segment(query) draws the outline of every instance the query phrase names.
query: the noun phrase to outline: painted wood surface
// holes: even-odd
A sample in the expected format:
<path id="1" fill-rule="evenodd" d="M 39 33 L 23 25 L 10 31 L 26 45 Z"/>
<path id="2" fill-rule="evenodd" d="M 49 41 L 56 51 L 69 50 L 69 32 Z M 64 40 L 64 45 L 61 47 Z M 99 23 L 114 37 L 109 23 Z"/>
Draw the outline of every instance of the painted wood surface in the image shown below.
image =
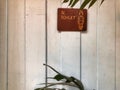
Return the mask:
<path id="1" fill-rule="evenodd" d="M 97 55 L 98 61 L 98 90 L 113 90 L 117 89 L 115 87 L 116 80 L 115 79 L 116 72 L 115 67 L 116 67 L 115 62 L 116 64 L 115 55 L 115 44 L 116 46 L 115 37 L 115 30 L 116 32 L 115 27 L 115 0 L 108 0 L 110 1 L 105 1 L 103 6 L 99 8 L 98 13 L 97 34 L 97 51 L 98 57 Z"/>
<path id="2" fill-rule="evenodd" d="M 24 22 L 24 0 L 9 0 L 8 3 L 8 90 L 24 90 L 25 88 L 25 47 L 24 49 L 25 43 Z"/>
<path id="3" fill-rule="evenodd" d="M 120 0 L 117 0 L 116 3 L 116 90 L 120 90 L 120 9 L 119 4 L 120 6 Z"/>
<path id="4" fill-rule="evenodd" d="M 6 8 L 6 0 L 0 0 L 0 90 L 6 90 L 7 84 L 6 86 L 7 80 L 7 76 L 6 71 L 7 73 L 7 66 L 6 68 L 7 64 L 7 56 L 6 58 L 7 54 L 7 21 L 6 23 L 7 18 L 5 17 L 7 17 L 6 10 L 7 6 Z"/>
<path id="5" fill-rule="evenodd" d="M 37 84 L 45 82 L 46 74 L 45 68 L 42 63 L 47 63 L 62 73 L 69 76 L 73 75 L 77 78 L 82 80 L 85 86 L 85 90 L 120 90 L 120 48 L 120 11 L 119 7 L 120 3 L 120 0 L 106 0 L 101 7 L 98 6 L 99 2 L 96 3 L 94 7 L 90 8 L 88 11 L 88 30 L 85 32 L 79 33 L 81 32 L 61 32 L 61 33 L 57 31 L 57 8 L 62 7 L 67 7 L 66 4 L 61 4 L 61 0 L 46 0 L 47 3 L 43 0 L 8 0 L 7 4 L 8 10 L 6 17 L 6 3 L 4 0 L 0 0 L 0 16 L 0 90 L 34 90 L 34 88 L 39 87 Z M 49 68 L 46 75 L 52 77 L 50 76 L 56 75 Z M 77 89 L 69 87 L 65 87 L 69 90 L 77 90 Z M 8 15 L 8 22 L 5 21 Z M 77 8 L 80 3 L 74 7 Z M 49 82 L 53 82 L 53 80 L 48 80 Z M 61 89 L 64 86 L 60 86 Z M 7 27 L 7 22 L 8 24 L 8 30 Z M 45 5 L 47 4 L 47 9 Z M 45 17 L 47 13 L 47 18 Z"/>
<path id="6" fill-rule="evenodd" d="M 61 7 L 65 7 L 65 5 L 61 5 L 61 1 L 57 2 L 59 1 L 54 0 L 50 1 L 48 0 L 48 6 L 47 4 L 48 10 L 48 16 L 47 14 L 48 18 L 48 64 L 52 66 L 62 73 L 69 76 L 73 75 L 74 76 L 79 79 L 80 79 L 80 33 L 74 32 L 58 32 L 57 29 L 57 11 L 58 7 L 61 8 Z M 49 76 L 53 76 L 56 74 L 52 73 L 53 72 L 49 70 L 48 75 Z M 74 89 L 75 90 L 77 89 L 73 88 L 72 88 L 66 87 L 70 90 Z M 52 82 L 50 81 L 52 80 L 48 81 L 48 82 Z M 73 68 L 74 66 L 74 70 Z"/>
<path id="7" fill-rule="evenodd" d="M 53 0 L 52 1 L 52 2 L 49 0 L 47 0 L 47 8 L 48 6 L 47 11 L 47 43 L 48 41 L 47 46 L 47 52 L 48 50 L 47 55 L 47 64 L 51 65 L 53 67 L 57 70 L 61 72 L 62 72 L 62 63 L 61 61 L 62 57 L 61 53 L 62 55 L 61 46 L 61 35 L 57 30 L 57 19 L 56 21 L 57 17 L 57 9 L 60 5 L 60 0 L 59 1 Z M 56 75 L 56 73 L 48 68 L 48 75 L 47 75 L 48 77 L 52 77 Z M 50 79 L 49 78 L 48 82 L 54 82 L 54 80 Z M 56 86 L 57 89 L 59 86 Z"/>
<path id="8" fill-rule="evenodd" d="M 88 27 L 87 31 L 81 34 L 82 35 L 81 38 L 81 55 L 82 59 L 81 57 L 82 70 L 81 74 L 82 80 L 85 86 L 85 89 L 88 90 L 97 90 L 97 27 L 96 29 L 97 23 L 97 13 L 98 15 L 97 11 L 98 13 L 97 6 L 97 2 L 94 7 L 91 7 L 88 11 Z"/>
<path id="9" fill-rule="evenodd" d="M 26 51 L 26 90 L 34 90 L 35 87 L 38 87 L 38 84 L 43 83 L 45 83 L 45 69 L 43 65 L 44 62 L 45 64 L 45 57 L 46 59 L 45 54 L 45 0 L 36 0 L 38 1 L 30 0 L 26 0 L 26 15 L 25 13 L 26 21 L 26 29 L 25 27 L 26 35 L 26 39 L 25 43 L 26 41 L 26 47 L 25 45 Z"/>

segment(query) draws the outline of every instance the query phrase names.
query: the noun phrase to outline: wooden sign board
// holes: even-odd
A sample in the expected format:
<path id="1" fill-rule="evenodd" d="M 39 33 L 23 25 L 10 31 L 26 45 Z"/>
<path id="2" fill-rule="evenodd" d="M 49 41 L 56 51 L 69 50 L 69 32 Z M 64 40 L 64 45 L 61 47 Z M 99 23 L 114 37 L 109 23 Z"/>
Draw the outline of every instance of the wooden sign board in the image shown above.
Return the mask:
<path id="1" fill-rule="evenodd" d="M 58 31 L 83 31 L 87 30 L 87 10 L 85 9 L 82 10 L 78 9 L 62 8 L 58 8 L 58 20 L 57 25 Z"/>

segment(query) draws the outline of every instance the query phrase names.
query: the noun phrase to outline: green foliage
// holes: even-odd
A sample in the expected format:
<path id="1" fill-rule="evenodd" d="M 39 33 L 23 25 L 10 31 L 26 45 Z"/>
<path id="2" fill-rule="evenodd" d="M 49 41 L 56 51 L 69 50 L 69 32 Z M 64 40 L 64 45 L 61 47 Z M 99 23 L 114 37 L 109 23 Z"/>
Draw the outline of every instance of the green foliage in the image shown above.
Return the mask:
<path id="1" fill-rule="evenodd" d="M 63 76 L 59 74 L 58 74 L 53 78 L 56 79 L 58 81 L 62 80 L 63 78 L 64 80 L 64 76 Z"/>
<path id="2" fill-rule="evenodd" d="M 89 6 L 89 8 L 94 5 L 97 0 L 92 0 Z"/>
<path id="3" fill-rule="evenodd" d="M 44 87 L 35 89 L 36 90 L 55 90 L 53 89 L 47 88 L 49 87 L 57 85 L 66 85 L 75 87 L 79 89 L 80 90 L 84 90 L 84 87 L 81 81 L 76 78 L 72 76 L 70 76 L 70 77 L 63 74 L 62 74 L 56 70 L 52 67 L 48 65 L 44 64 L 46 66 L 53 70 L 55 73 L 56 71 L 56 75 L 53 77 L 51 78 L 57 80 L 58 81 L 62 81 L 62 83 L 48 83 L 48 85 Z M 66 90 L 64 89 L 57 89 L 60 90 Z"/>
<path id="4" fill-rule="evenodd" d="M 66 3 L 70 0 L 64 0 L 63 3 Z"/>
<path id="5" fill-rule="evenodd" d="M 70 7 L 74 7 L 77 3 L 79 0 L 70 0 L 69 5 Z M 68 2 L 68 1 L 67 0 L 67 2 Z"/>
<path id="6" fill-rule="evenodd" d="M 80 9 L 84 9 L 87 4 L 90 3 L 91 0 L 84 0 L 84 1 L 81 6 Z"/>
<path id="7" fill-rule="evenodd" d="M 88 8 L 92 7 L 95 3 L 96 2 L 98 1 L 96 0 L 84 0 L 80 7 L 80 9 L 84 9 L 88 4 Z M 82 0 L 63 0 L 63 3 L 69 3 L 68 6 L 73 7 L 80 1 Z M 101 5 L 102 5 L 105 0 L 101 0 L 100 6 Z"/>
<path id="8" fill-rule="evenodd" d="M 102 3 L 106 0 L 102 0 L 100 5 L 102 5 Z"/>

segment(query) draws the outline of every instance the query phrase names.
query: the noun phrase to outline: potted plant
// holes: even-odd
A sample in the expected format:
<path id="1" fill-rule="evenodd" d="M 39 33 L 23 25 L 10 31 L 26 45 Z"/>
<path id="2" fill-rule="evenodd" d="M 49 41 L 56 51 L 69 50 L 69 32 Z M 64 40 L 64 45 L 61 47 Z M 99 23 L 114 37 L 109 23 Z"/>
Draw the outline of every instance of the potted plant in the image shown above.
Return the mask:
<path id="1" fill-rule="evenodd" d="M 70 77 L 63 74 L 62 74 L 49 65 L 45 64 L 44 63 L 45 66 L 53 70 L 56 74 L 54 77 L 51 78 L 55 80 L 58 82 L 52 83 L 47 83 L 47 85 L 44 83 L 42 83 L 46 85 L 43 87 L 37 88 L 34 90 L 65 90 L 63 87 L 62 89 L 56 88 L 49 88 L 52 86 L 59 85 L 63 85 L 75 87 L 79 89 L 80 90 L 84 90 L 84 86 L 83 86 L 82 82 L 73 76 L 70 76 Z M 49 79 L 48 77 L 47 79 Z M 62 82 L 59 82 L 60 81 Z"/>

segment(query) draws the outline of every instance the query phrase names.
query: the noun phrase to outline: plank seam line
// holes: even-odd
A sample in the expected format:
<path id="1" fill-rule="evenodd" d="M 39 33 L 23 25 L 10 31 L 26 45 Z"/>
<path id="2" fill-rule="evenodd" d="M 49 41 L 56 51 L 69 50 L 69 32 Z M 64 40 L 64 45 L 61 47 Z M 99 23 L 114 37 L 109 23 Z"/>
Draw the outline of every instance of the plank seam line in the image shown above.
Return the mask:
<path id="1" fill-rule="evenodd" d="M 45 53 L 45 64 L 48 64 L 48 32 L 47 32 L 48 30 L 47 25 L 48 27 L 47 18 L 48 20 L 47 15 L 47 10 L 48 12 L 47 8 L 48 2 L 49 1 L 45 0 L 45 50 L 46 48 Z M 47 67 L 46 65 L 45 67 L 45 82 L 47 87 L 48 79 L 47 81 L 48 74 L 47 70 L 48 72 Z"/>
<path id="2" fill-rule="evenodd" d="M 26 85 L 26 57 L 27 59 L 26 54 L 26 46 L 27 48 L 26 43 L 26 38 L 27 40 L 26 33 L 26 0 L 24 0 L 24 89 L 27 90 Z"/>
<path id="3" fill-rule="evenodd" d="M 114 41 L 115 45 L 115 82 L 114 80 L 115 84 L 115 90 L 117 90 L 116 86 L 117 88 L 116 83 L 116 78 L 117 80 L 116 73 L 117 73 L 116 68 L 117 68 L 116 63 L 116 54 L 117 56 L 116 52 L 117 54 L 116 49 L 117 49 L 116 44 L 117 43 L 116 40 L 117 36 L 116 35 L 117 31 L 116 33 L 116 24 L 117 26 L 116 21 L 116 15 L 117 17 L 116 12 L 117 12 L 116 9 L 117 5 L 116 7 L 117 3 L 116 5 L 117 1 L 117 0 L 114 1 L 115 14 L 115 43 Z"/>
<path id="4" fill-rule="evenodd" d="M 7 39 L 6 42 L 6 90 L 8 90 L 8 50 L 9 44 L 8 46 L 9 42 L 8 37 L 9 36 L 8 31 L 8 15 L 9 17 L 8 12 L 8 0 L 6 0 L 6 25 L 7 23 L 6 28 L 6 36 L 7 34 L 6 39 Z"/>

